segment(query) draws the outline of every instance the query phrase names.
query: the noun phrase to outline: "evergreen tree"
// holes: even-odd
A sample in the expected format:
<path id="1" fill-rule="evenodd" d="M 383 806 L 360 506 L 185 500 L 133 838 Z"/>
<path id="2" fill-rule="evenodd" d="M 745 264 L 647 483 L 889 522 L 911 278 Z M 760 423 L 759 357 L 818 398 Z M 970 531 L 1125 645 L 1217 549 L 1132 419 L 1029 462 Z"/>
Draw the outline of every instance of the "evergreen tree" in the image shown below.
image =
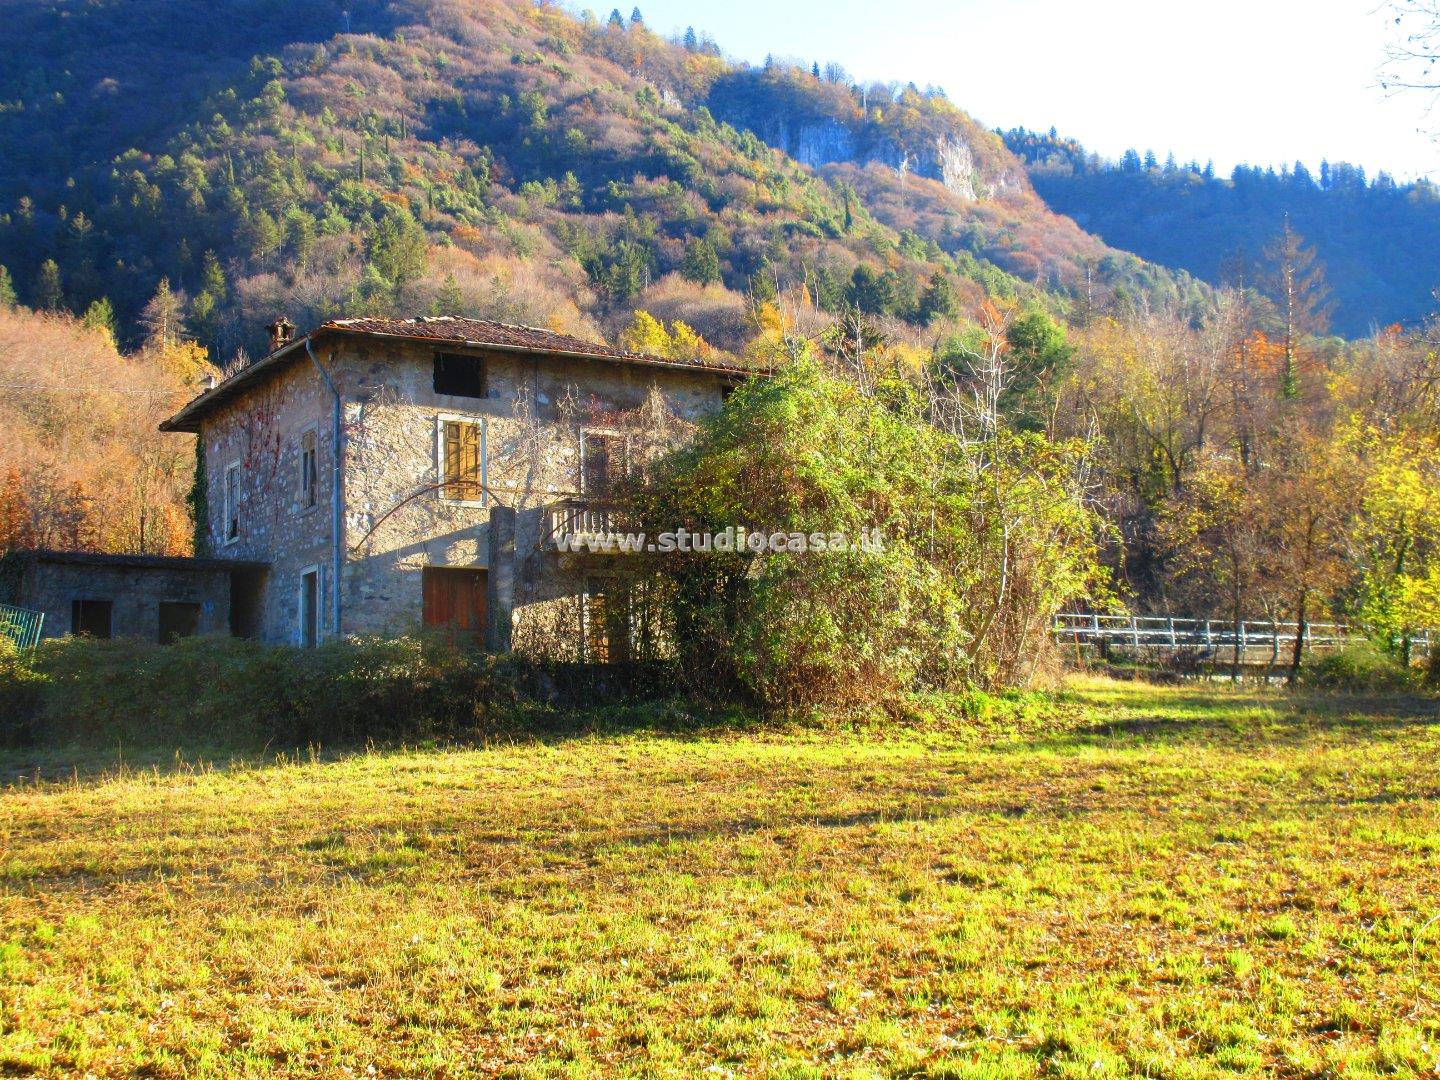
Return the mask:
<path id="1" fill-rule="evenodd" d="M 721 282 L 721 270 L 718 255 L 713 244 L 707 238 L 693 238 L 687 246 L 681 267 L 682 276 L 703 286 Z"/>
<path id="2" fill-rule="evenodd" d="M 948 276 L 942 272 L 937 272 L 931 279 L 919 302 L 917 313 L 919 321 L 923 324 L 927 324 L 938 318 L 952 317 L 958 313 L 959 305 L 953 286 Z"/>
<path id="3" fill-rule="evenodd" d="M 684 48 L 688 51 L 693 53 L 698 51 L 699 47 L 699 41 L 693 26 L 686 29 L 683 39 Z"/>
<path id="4" fill-rule="evenodd" d="M 35 293 L 36 306 L 39 310 L 53 312 L 61 310 L 63 306 L 63 288 L 60 268 L 54 259 L 46 259 L 42 264 Z"/>
<path id="5" fill-rule="evenodd" d="M 640 10 L 637 6 L 632 9 L 630 20 L 630 24 L 632 27 L 644 25 L 644 20 Z"/>
<path id="6" fill-rule="evenodd" d="M 439 315 L 461 316 L 466 302 L 453 273 L 447 273 L 433 304 L 433 314 Z"/>
<path id="7" fill-rule="evenodd" d="M 102 297 L 90 303 L 82 319 L 82 324 L 88 329 L 104 332 L 108 337 L 113 345 L 118 339 L 118 329 L 114 309 L 108 298 Z"/>
<path id="8" fill-rule="evenodd" d="M 0 310 L 9 310 L 17 306 L 18 299 L 10 273 L 5 266 L 0 265 Z"/>
<path id="9" fill-rule="evenodd" d="M 184 297 L 172 290 L 168 278 L 162 278 L 153 297 L 146 305 L 139 318 L 140 325 L 145 331 L 145 342 L 148 347 L 158 349 L 168 348 L 178 342 L 185 329 L 183 315 Z"/>
<path id="10" fill-rule="evenodd" d="M 406 207 L 390 206 L 371 232 L 367 245 L 367 261 L 391 284 L 398 287 L 423 275 L 427 264 L 428 240 L 423 228 Z"/>
<path id="11" fill-rule="evenodd" d="M 610 28 L 623 29 L 625 25 L 623 16 L 617 8 L 612 10 L 608 20 L 608 25 Z"/>
<path id="12" fill-rule="evenodd" d="M 895 300 L 892 281 L 888 276 L 877 272 L 864 264 L 856 267 L 852 275 L 847 301 L 864 314 L 874 315 L 884 314 L 891 310 Z"/>

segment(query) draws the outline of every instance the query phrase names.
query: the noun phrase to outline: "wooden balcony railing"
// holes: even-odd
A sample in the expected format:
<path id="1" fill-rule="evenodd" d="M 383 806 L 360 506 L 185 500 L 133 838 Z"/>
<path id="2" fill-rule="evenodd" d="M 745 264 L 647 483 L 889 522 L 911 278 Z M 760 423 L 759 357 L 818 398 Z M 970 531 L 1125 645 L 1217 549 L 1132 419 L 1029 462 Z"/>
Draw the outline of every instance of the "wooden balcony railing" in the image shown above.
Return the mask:
<path id="1" fill-rule="evenodd" d="M 615 535 L 627 527 L 621 520 L 620 507 L 615 500 L 580 496 L 563 499 L 552 504 L 548 507 L 544 545 L 555 549 L 559 537 L 566 537 L 572 544 L 577 540 Z"/>

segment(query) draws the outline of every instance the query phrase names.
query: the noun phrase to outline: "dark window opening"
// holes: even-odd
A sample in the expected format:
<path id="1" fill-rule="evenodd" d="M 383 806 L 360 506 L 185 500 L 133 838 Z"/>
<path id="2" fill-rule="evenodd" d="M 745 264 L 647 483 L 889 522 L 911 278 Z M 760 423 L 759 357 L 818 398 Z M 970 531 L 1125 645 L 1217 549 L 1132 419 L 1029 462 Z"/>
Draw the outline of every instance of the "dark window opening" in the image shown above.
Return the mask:
<path id="1" fill-rule="evenodd" d="M 77 599 L 72 602 L 72 633 L 78 636 L 86 636 L 98 639 L 111 639 L 113 630 L 113 602 L 108 600 Z"/>
<path id="2" fill-rule="evenodd" d="M 622 484 L 628 473 L 626 437 L 622 435 L 587 431 L 583 436 L 582 449 L 582 494 L 600 498 L 609 497 Z"/>
<path id="3" fill-rule="evenodd" d="M 318 440 L 316 431 L 310 430 L 302 433 L 300 447 L 300 501 L 303 509 L 314 508 L 317 504 L 318 476 Z"/>
<path id="4" fill-rule="evenodd" d="M 483 358 L 456 354 L 438 353 L 434 359 L 433 388 L 435 393 L 459 397 L 482 398 L 486 396 L 485 362 Z"/>
<path id="5" fill-rule="evenodd" d="M 319 642 L 319 610 L 320 598 L 319 571 L 309 571 L 302 574 L 301 581 L 300 608 L 300 645 L 305 648 L 315 648 Z"/>
<path id="6" fill-rule="evenodd" d="M 170 644 L 181 638 L 196 636 L 199 632 L 201 605 L 197 603 L 185 602 L 159 602 L 158 640 L 161 645 Z"/>
<path id="7" fill-rule="evenodd" d="M 229 626 L 231 634 L 236 637 L 254 639 L 260 637 L 263 614 L 263 602 L 266 577 L 263 570 L 237 570 L 231 575 Z"/>

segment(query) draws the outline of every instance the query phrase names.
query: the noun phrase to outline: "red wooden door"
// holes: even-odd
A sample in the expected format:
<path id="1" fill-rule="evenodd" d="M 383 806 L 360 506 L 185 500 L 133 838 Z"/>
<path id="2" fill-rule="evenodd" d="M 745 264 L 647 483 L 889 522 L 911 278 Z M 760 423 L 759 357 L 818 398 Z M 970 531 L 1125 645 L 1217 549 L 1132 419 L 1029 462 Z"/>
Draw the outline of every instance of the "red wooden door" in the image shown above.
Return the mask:
<path id="1" fill-rule="evenodd" d="M 423 621 L 425 628 L 440 630 L 454 643 L 484 647 L 487 616 L 487 577 L 485 569 L 432 568 L 422 570 Z"/>

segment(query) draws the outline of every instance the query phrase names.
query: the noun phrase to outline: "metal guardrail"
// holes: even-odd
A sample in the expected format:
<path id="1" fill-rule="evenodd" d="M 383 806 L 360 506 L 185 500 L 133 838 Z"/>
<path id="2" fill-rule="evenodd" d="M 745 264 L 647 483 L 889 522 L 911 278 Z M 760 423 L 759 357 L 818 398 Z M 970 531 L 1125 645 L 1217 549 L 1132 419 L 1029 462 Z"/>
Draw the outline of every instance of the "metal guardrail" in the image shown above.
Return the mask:
<path id="1" fill-rule="evenodd" d="M 16 607 L 0 604 L 0 637 L 9 641 L 20 651 L 28 651 L 38 644 L 44 624 L 44 613 Z"/>
<path id="2" fill-rule="evenodd" d="M 1219 652 L 1260 648 L 1293 647 L 1299 630 L 1298 623 L 1263 620 L 1235 623 L 1159 616 L 1106 615 L 1088 613 L 1060 613 L 1056 616 L 1051 632 L 1057 637 L 1086 644 L 1102 644 L 1144 649 L 1195 649 Z M 1340 648 L 1353 637 L 1350 626 L 1334 623 L 1306 623 L 1304 646 L 1307 650 Z M 1416 633 L 1413 645 L 1428 654 L 1431 646 L 1431 631 Z"/>

